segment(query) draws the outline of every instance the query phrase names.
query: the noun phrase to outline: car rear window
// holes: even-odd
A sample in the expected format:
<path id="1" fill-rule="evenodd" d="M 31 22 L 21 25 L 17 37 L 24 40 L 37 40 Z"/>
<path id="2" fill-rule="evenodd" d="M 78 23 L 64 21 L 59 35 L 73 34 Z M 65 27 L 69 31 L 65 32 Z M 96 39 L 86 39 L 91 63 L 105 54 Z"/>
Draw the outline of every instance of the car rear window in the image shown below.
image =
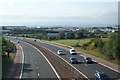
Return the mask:
<path id="1" fill-rule="evenodd" d="M 63 52 L 61 50 L 58 52 Z"/>

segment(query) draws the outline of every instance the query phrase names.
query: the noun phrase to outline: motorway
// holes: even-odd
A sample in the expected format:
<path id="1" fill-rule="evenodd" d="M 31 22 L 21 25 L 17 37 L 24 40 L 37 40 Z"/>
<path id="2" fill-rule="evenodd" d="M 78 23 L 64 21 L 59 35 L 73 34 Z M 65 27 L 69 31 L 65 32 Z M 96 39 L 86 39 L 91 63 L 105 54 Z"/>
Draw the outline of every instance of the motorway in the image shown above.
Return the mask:
<path id="1" fill-rule="evenodd" d="M 92 79 L 96 76 L 93 75 L 96 73 L 96 70 L 102 72 L 104 72 L 108 74 L 111 80 L 115 80 L 119 78 L 120 78 L 119 74 L 120 76 L 120 73 L 117 72 L 106 67 L 102 65 L 97 63 L 97 62 L 92 63 L 94 64 L 82 64 L 84 63 L 76 64 L 71 64 L 75 67 L 90 79 Z M 67 54 L 63 56 L 64 55 L 61 56 L 64 60 L 69 61 L 69 59 L 71 56 L 75 56 L 77 58 L 82 62 L 83 61 L 83 57 L 79 55 L 71 55 L 68 53 L 70 52 L 62 48 L 56 47 L 58 46 L 51 45 L 47 43 L 42 42 L 37 40 L 37 42 L 32 41 L 34 40 L 27 39 L 27 41 L 29 41 L 33 43 L 38 44 L 40 46 L 44 47 L 48 49 L 56 54 L 57 51 L 60 50 L 61 50 L 65 53 Z"/>
<path id="2" fill-rule="evenodd" d="M 57 78 L 56 74 L 55 73 L 51 67 L 41 53 L 32 46 L 26 43 L 27 42 L 20 41 L 20 43 L 18 43 L 22 48 L 23 49 L 24 59 L 23 69 L 22 74 L 22 78 Z M 17 42 L 17 39 L 13 38 L 8 38 L 11 40 L 15 42 Z"/>

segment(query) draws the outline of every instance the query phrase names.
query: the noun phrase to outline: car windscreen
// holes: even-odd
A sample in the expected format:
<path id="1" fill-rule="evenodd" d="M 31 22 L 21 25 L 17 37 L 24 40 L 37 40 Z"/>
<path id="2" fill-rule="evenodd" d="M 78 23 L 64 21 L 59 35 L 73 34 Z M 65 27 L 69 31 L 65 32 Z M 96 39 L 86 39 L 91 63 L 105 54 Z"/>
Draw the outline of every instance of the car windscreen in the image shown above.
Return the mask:
<path id="1" fill-rule="evenodd" d="M 86 58 L 86 60 L 91 60 L 91 58 Z"/>
<path id="2" fill-rule="evenodd" d="M 75 58 L 71 58 L 71 60 L 78 60 Z"/>
<path id="3" fill-rule="evenodd" d="M 72 50 L 72 52 L 75 52 L 75 50 Z"/>

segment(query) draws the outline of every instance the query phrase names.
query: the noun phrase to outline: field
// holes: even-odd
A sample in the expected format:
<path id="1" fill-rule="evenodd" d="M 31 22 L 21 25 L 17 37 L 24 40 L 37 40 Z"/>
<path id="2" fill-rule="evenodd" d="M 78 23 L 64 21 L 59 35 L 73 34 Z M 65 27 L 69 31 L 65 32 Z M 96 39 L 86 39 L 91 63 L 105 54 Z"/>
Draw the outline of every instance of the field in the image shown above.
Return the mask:
<path id="1" fill-rule="evenodd" d="M 88 39 L 84 39 L 76 40 L 71 39 L 65 40 L 54 40 L 54 42 L 55 42 L 67 45 L 72 46 L 74 47 L 77 42 L 79 45 L 82 45 L 88 42 L 90 42 L 91 39 L 94 39 L 92 38 Z"/>
<path id="2" fill-rule="evenodd" d="M 53 42 L 61 43 L 62 44 L 74 47 L 77 51 L 79 51 L 89 54 L 93 55 L 97 57 L 104 58 L 102 59 L 108 60 L 107 57 L 98 50 L 97 49 L 89 50 L 85 50 L 81 47 L 76 47 L 75 44 L 77 43 L 81 46 L 86 43 L 90 42 L 92 40 L 90 39 L 94 39 L 93 38 L 89 38 L 87 39 L 73 40 L 74 39 L 62 40 L 53 40 Z M 107 38 L 103 38 L 103 41 L 108 41 L 108 39 Z M 117 63 L 117 61 L 115 60 L 113 61 L 111 61 Z"/>

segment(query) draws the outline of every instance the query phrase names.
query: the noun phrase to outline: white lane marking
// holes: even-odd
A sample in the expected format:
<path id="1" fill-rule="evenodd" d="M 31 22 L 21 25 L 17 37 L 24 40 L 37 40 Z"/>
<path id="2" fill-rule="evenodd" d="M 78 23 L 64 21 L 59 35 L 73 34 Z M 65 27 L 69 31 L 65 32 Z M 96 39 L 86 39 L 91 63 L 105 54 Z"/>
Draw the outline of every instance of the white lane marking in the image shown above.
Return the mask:
<path id="1" fill-rule="evenodd" d="M 34 60 L 36 59 L 34 58 L 33 58 Z"/>
<path id="2" fill-rule="evenodd" d="M 103 66 L 108 68 L 119 73 L 120 73 L 118 70 L 112 68 L 101 63 L 99 63 L 97 64 L 103 65 Z"/>
<path id="3" fill-rule="evenodd" d="M 119 73 L 120 73 L 119 71 L 108 66 L 96 61 L 96 60 L 93 59 L 94 62 L 96 62 L 101 65 L 110 69 Z M 81 57 L 85 57 L 86 56 L 80 55 Z"/>
<path id="4" fill-rule="evenodd" d="M 72 67 L 81 74 L 86 78 L 89 80 L 89 78 L 81 72 L 75 67 L 67 61 L 66 60 L 59 56 L 55 53 L 49 49 L 45 47 L 44 48 L 50 51 L 60 58 Z"/>
<path id="5" fill-rule="evenodd" d="M 24 62 L 24 55 L 23 48 L 19 45 L 21 44 L 18 44 L 20 47 L 22 51 L 22 67 L 20 73 L 19 79 L 21 79 L 23 74 L 23 70 Z M 17 43 L 13 41 L 12 41 L 10 42 Z"/>
<path id="6" fill-rule="evenodd" d="M 34 63 L 37 64 L 37 62 Z"/>
<path id="7" fill-rule="evenodd" d="M 21 47 L 22 51 L 22 58 L 23 56 L 22 65 L 21 72 L 19 78 L 21 79 L 23 74 L 23 70 L 24 62 L 24 57 L 23 48 L 19 45 L 21 44 L 17 44 Z"/>
<path id="8" fill-rule="evenodd" d="M 98 62 L 98 64 L 99 64 L 110 69 L 119 73 L 120 73 L 119 71 L 108 66 L 102 63 Z M 72 47 L 67 45 L 61 44 L 62 45 L 66 46 L 71 48 Z M 96 62 L 98 61 L 94 60 L 92 61 Z M 79 56 L 86 57 L 82 55 L 81 55 Z M 39 41 L 43 43 L 45 42 Z M 48 44 L 47 42 L 46 44 Z M 60 43 L 59 42 L 59 44 L 60 44 Z M 63 49 L 64 49 L 64 48 L 63 47 Z M 67 51 L 68 51 L 68 50 L 67 49 Z"/>
<path id="9" fill-rule="evenodd" d="M 59 75 L 53 66 L 43 53 L 38 49 L 34 46 L 29 43 L 25 42 L 26 43 L 33 47 L 39 52 L 42 54 L 42 55 L 46 60 L 56 75 L 59 80 L 61 80 L 60 76 Z"/>
<path id="10" fill-rule="evenodd" d="M 37 68 L 38 70 L 38 67 Z"/>
<path id="11" fill-rule="evenodd" d="M 34 58 L 34 55 L 33 56 Z"/>
<path id="12" fill-rule="evenodd" d="M 88 66 L 85 62 L 85 66 L 87 67 Z"/>
<path id="13" fill-rule="evenodd" d="M 33 54 L 33 53 L 32 52 L 32 54 Z"/>

